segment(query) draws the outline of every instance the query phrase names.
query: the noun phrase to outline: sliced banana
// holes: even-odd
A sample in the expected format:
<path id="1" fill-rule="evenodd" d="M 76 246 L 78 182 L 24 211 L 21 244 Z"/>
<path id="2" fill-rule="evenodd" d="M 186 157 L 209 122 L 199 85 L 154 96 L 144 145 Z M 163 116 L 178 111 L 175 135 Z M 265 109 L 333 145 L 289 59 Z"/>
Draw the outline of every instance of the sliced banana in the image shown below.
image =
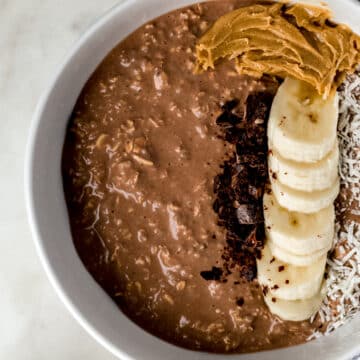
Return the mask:
<path id="1" fill-rule="evenodd" d="M 285 300 L 299 300 L 308 299 L 315 296 L 319 291 L 323 279 L 326 262 L 326 255 L 323 256 L 314 263 L 305 267 L 299 267 L 285 263 L 275 258 L 271 252 L 268 244 L 265 244 L 261 254 L 261 259 L 257 259 L 258 279 L 259 283 L 273 293 L 275 297 Z"/>
<path id="2" fill-rule="evenodd" d="M 265 302 L 269 309 L 272 313 L 278 316 L 283 320 L 288 321 L 303 321 L 308 319 L 318 311 L 325 296 L 325 286 L 323 286 L 319 292 L 314 296 L 310 298 L 303 300 L 285 300 L 277 298 L 270 290 L 264 298 Z"/>
<path id="3" fill-rule="evenodd" d="M 333 204 L 313 214 L 307 214 L 295 212 L 291 212 L 280 206 L 273 194 L 265 193 L 263 198 L 264 216 L 265 222 L 266 238 L 280 248 L 295 255 L 305 256 L 320 251 L 326 251 L 331 247 L 334 236 L 335 209 Z"/>
<path id="4" fill-rule="evenodd" d="M 299 212 L 307 214 L 314 213 L 331 205 L 335 200 L 339 192 L 340 184 L 338 176 L 334 183 L 327 189 L 319 191 L 307 192 L 296 190 L 282 184 L 279 180 L 271 178 L 272 191 L 279 204 L 290 211 Z"/>
<path id="5" fill-rule="evenodd" d="M 273 255 L 277 259 L 286 263 L 296 266 L 307 266 L 312 264 L 319 260 L 321 257 L 326 256 L 331 247 L 331 243 L 328 248 L 321 250 L 305 255 L 297 255 L 293 253 L 283 249 L 271 241 L 268 241 L 268 244 Z"/>
<path id="6" fill-rule="evenodd" d="M 295 162 L 295 161 L 286 159 L 279 154 L 275 149 L 269 152 L 268 160 L 268 164 L 270 172 L 270 176 L 276 177 L 281 183 L 291 188 L 298 190 L 309 192 L 326 189 L 334 183 L 338 175 L 339 150 L 337 140 L 331 151 L 325 158 L 314 163 Z M 271 144 L 270 149 L 273 147 Z"/>
<path id="7" fill-rule="evenodd" d="M 338 105 L 338 98 L 337 94 L 330 96 L 325 100 L 311 87 L 304 82 L 287 77 L 279 88 L 273 102 L 268 123 L 268 134 L 269 142 L 282 157 L 299 162 L 316 162 L 322 159 L 329 154 L 335 143 L 337 135 Z"/>

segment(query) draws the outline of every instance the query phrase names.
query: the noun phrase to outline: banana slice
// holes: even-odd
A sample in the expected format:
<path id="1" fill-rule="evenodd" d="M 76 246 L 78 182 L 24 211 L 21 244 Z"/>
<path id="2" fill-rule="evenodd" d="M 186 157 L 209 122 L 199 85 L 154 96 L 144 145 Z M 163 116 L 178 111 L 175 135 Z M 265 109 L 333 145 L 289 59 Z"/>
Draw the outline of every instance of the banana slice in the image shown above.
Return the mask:
<path id="1" fill-rule="evenodd" d="M 268 161 L 270 176 L 274 176 L 283 184 L 294 189 L 309 192 L 323 190 L 331 186 L 337 178 L 338 174 L 339 150 L 337 141 L 329 154 L 323 159 L 315 163 L 301 163 L 290 160 L 284 158 L 275 150 L 269 152 Z M 270 149 L 273 147 L 270 144 Z"/>
<path id="2" fill-rule="evenodd" d="M 304 82 L 287 77 L 279 88 L 273 102 L 268 123 L 268 134 L 269 142 L 282 157 L 299 162 L 316 162 L 322 159 L 329 154 L 335 143 L 337 135 L 338 105 L 338 98 L 337 94 L 331 95 L 327 99 L 323 99 L 315 90 Z"/>
<path id="3" fill-rule="evenodd" d="M 274 257 L 283 262 L 296 266 L 307 266 L 312 264 L 318 261 L 321 257 L 326 256 L 331 247 L 331 245 L 327 248 L 305 255 L 297 255 L 293 253 L 283 249 L 275 244 L 271 241 L 268 242 L 269 247 Z"/>
<path id="4" fill-rule="evenodd" d="M 291 212 L 286 209 L 281 207 L 271 192 L 271 194 L 265 193 L 263 199 L 264 215 L 265 223 L 266 237 L 269 241 L 286 251 L 296 255 L 305 256 L 316 252 L 323 251 L 327 252 L 331 246 L 334 236 L 335 209 L 333 204 L 313 214 L 307 214 L 295 212 Z"/>
<path id="5" fill-rule="evenodd" d="M 299 267 L 285 263 L 275 258 L 271 252 L 268 244 L 266 244 L 261 254 L 261 259 L 257 259 L 258 279 L 259 283 L 273 293 L 276 298 L 287 300 L 299 300 L 308 299 L 315 296 L 319 291 L 323 279 L 326 262 L 326 255 L 323 256 L 314 263 L 305 267 Z"/>
<path id="6" fill-rule="evenodd" d="M 337 177 L 334 183 L 327 189 L 319 191 L 307 192 L 292 189 L 271 177 L 272 191 L 279 204 L 290 211 L 299 212 L 307 214 L 319 212 L 318 211 L 327 207 L 334 202 L 339 192 L 340 183 L 339 181 L 339 177 Z"/>
<path id="7" fill-rule="evenodd" d="M 272 313 L 278 316 L 283 320 L 290 321 L 303 321 L 308 319 L 319 310 L 322 302 L 325 296 L 326 290 L 324 285 L 319 292 L 314 296 L 308 299 L 302 300 L 285 300 L 277 298 L 270 290 L 264 298 L 265 302 L 269 309 Z"/>

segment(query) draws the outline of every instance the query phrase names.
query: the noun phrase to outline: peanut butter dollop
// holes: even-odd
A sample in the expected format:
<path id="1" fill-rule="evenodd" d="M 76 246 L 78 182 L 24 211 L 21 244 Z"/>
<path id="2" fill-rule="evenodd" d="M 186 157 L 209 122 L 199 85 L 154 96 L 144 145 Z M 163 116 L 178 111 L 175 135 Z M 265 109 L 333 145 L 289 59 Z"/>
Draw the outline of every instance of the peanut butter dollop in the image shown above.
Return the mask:
<path id="1" fill-rule="evenodd" d="M 299 3 L 292 5 L 280 3 L 262 3 L 237 9 L 219 18 L 207 32 L 201 37 L 197 46 L 198 71 L 214 68 L 221 59 L 235 59 L 238 73 L 258 77 L 267 74 L 284 78 L 290 76 L 306 82 L 313 86 L 321 94 L 326 96 L 340 85 L 346 75 L 355 71 L 356 66 L 360 63 L 360 36 L 356 34 L 347 26 L 343 24 L 337 24 L 331 21 L 332 13 L 328 8 Z"/>

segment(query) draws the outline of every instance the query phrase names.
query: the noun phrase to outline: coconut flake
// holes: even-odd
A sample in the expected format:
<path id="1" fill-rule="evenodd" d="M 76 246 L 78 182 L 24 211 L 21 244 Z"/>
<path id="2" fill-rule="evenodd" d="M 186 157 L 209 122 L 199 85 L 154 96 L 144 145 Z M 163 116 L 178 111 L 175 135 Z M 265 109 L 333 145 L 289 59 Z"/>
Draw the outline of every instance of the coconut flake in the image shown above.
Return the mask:
<path id="1" fill-rule="evenodd" d="M 315 339 L 323 335 L 327 335 L 354 317 L 360 309 L 360 208 L 351 209 L 351 204 L 360 205 L 360 67 L 354 74 L 350 75 L 339 90 L 340 105 L 339 110 L 338 135 L 340 152 L 340 161 L 339 172 L 341 179 L 341 195 L 345 201 L 337 206 L 336 235 L 334 241 L 333 250 L 327 262 L 327 295 L 322 304 L 318 314 L 312 317 L 311 322 L 318 316 L 321 322 L 327 324 L 325 332 L 315 331 L 309 336 L 308 340 Z"/>

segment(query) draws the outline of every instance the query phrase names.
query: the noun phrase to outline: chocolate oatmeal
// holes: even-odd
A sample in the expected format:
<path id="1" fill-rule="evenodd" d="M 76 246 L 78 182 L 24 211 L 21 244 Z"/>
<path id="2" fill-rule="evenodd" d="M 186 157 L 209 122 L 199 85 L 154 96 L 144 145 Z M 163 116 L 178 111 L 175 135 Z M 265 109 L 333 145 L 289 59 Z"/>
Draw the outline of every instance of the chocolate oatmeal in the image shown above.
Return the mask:
<path id="1" fill-rule="evenodd" d="M 318 325 L 307 322 L 294 323 L 282 321 L 270 313 L 264 303 L 261 290 L 254 276 L 242 276 L 242 263 L 230 265 L 226 257 L 229 251 L 228 232 L 218 209 L 213 211 L 220 187 L 214 193 L 214 180 L 219 178 L 236 154 L 236 143 L 225 138 L 227 132 L 218 120 L 229 102 L 235 101 L 238 110 L 243 112 L 250 100 L 256 103 L 263 94 L 274 94 L 277 83 L 268 79 L 256 80 L 246 76 L 239 76 L 231 62 L 219 64 L 216 71 L 194 74 L 195 59 L 194 50 L 197 39 L 221 15 L 249 2 L 235 0 L 211 2 L 182 9 L 163 16 L 143 26 L 118 45 L 105 59 L 92 76 L 81 93 L 71 117 L 63 152 L 63 178 L 71 228 L 76 249 L 88 271 L 130 318 L 146 330 L 172 343 L 192 349 L 216 352 L 248 352 L 281 347 L 304 342 Z M 244 220 L 249 219 L 250 202 L 240 202 L 231 208 Z M 260 195 L 262 189 L 257 185 L 252 188 L 254 196 Z M 267 114 L 258 119 L 265 124 Z M 252 216 L 250 222 L 263 221 Z"/>

